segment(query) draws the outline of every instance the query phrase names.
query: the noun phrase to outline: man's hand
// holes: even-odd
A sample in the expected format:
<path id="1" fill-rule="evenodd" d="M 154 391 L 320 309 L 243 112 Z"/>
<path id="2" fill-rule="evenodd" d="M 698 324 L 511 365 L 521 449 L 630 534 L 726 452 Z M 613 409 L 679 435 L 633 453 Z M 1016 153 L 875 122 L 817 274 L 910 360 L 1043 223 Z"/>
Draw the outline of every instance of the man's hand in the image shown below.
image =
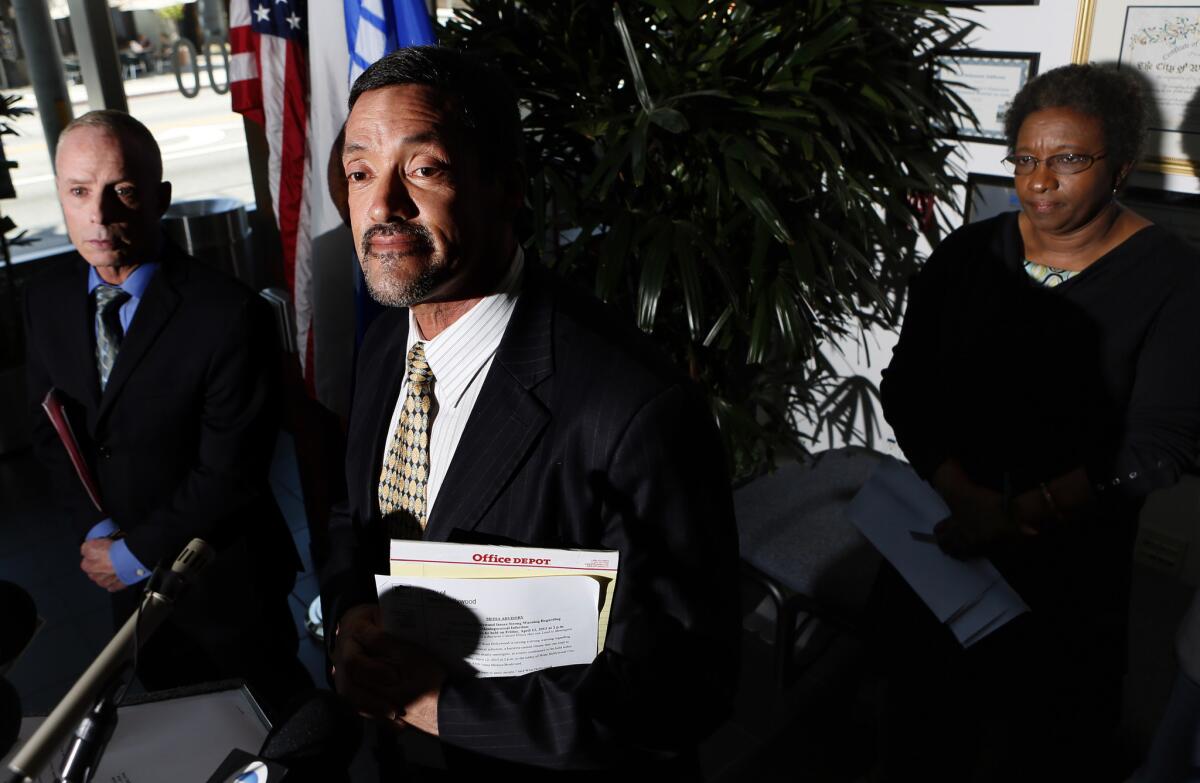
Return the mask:
<path id="1" fill-rule="evenodd" d="M 117 592 L 127 587 L 116 574 L 110 555 L 110 551 L 113 541 L 108 538 L 97 538 L 83 542 L 80 550 L 82 559 L 80 567 L 94 583 L 110 592 Z"/>
<path id="2" fill-rule="evenodd" d="M 378 605 L 364 604 L 348 609 L 339 620 L 333 655 L 333 671 L 336 690 L 366 717 L 383 718 L 399 725 L 410 725 L 437 736 L 437 701 L 446 671 L 432 655 L 382 630 Z"/>

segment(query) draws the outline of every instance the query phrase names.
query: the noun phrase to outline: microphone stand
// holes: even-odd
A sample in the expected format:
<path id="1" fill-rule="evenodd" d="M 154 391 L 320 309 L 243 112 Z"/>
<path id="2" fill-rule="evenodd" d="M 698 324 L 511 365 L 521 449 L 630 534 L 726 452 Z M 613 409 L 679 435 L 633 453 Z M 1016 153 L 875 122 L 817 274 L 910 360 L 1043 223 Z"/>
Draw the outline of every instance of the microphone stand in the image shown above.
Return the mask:
<path id="1" fill-rule="evenodd" d="M 169 616 L 180 594 L 213 557 L 212 549 L 200 539 L 193 539 L 177 558 L 169 570 L 158 568 L 149 583 L 141 606 L 126 622 L 25 744 L 8 763 L 8 783 L 21 783 L 28 778 L 35 778 L 48 764 L 51 756 L 76 725 L 87 716 L 85 723 L 96 713 L 98 719 L 89 726 L 80 725 L 76 733 L 83 745 L 76 754 L 82 762 L 85 756 L 95 754 L 94 762 L 98 762 L 111 730 L 105 735 L 99 732 L 108 721 L 97 697 L 113 695 L 113 683 L 124 670 L 135 651 L 135 646 L 145 641 Z M 116 704 L 108 706 L 115 714 Z"/>
<path id="2" fill-rule="evenodd" d="M 58 779 L 59 783 L 90 783 L 101 758 L 118 723 L 118 692 L 122 683 L 119 671 L 107 689 L 94 704 L 79 724 L 70 745 Z"/>

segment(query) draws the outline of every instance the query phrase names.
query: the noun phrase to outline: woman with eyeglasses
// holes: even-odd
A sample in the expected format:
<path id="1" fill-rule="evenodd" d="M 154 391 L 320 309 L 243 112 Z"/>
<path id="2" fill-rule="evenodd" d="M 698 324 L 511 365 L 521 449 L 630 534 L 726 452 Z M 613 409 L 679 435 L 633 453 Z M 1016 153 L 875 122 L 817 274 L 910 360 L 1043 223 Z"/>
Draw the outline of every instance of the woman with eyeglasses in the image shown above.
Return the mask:
<path id="1" fill-rule="evenodd" d="M 943 240 L 912 285 L 901 336 L 882 383 L 883 409 L 908 460 L 946 501 L 951 515 L 936 528 L 936 545 L 953 558 L 988 557 L 1031 609 L 964 651 L 889 567 L 881 574 L 874 604 L 889 657 L 885 764 L 889 780 L 1123 780 L 1136 759 L 1122 758 L 1114 736 L 1120 717 L 1132 548 L 1139 511 L 1148 492 L 1172 484 L 1194 459 L 1200 432 L 1200 260 L 1192 249 L 1119 202 L 1118 193 L 1134 167 L 1145 133 L 1145 104 L 1138 80 L 1127 73 L 1087 64 L 1054 69 L 1029 82 L 1015 98 L 1006 116 L 1007 158 L 1021 210 L 962 227 Z"/>

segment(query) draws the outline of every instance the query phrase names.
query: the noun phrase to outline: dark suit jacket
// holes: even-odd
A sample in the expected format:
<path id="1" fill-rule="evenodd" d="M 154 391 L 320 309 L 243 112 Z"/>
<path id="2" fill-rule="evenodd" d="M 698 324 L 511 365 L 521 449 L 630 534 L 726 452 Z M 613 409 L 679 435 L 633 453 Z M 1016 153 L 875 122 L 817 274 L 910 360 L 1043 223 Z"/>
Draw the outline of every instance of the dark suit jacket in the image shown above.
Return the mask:
<path id="1" fill-rule="evenodd" d="M 94 308 L 87 293 L 88 266 L 80 258 L 64 271 L 47 274 L 30 285 L 26 300 L 29 398 L 37 455 L 48 466 L 59 497 L 82 536 L 101 518 L 84 493 L 55 434 L 39 406 L 48 389 L 56 387 L 86 459 L 98 481 L 105 510 L 125 533 L 129 549 L 144 565 L 169 564 L 190 539 L 199 536 L 218 549 L 219 557 L 174 613 L 172 622 L 197 640 L 216 661 L 236 661 L 255 643 L 256 623 L 265 607 L 283 600 L 301 563 L 266 481 L 277 428 L 279 359 L 268 311 L 251 290 L 169 247 L 128 329 L 105 391 L 100 393 L 95 360 Z M 140 586 L 115 594 L 119 614 L 137 605 Z"/>
<path id="2" fill-rule="evenodd" d="M 713 421 L 700 394 L 651 348 L 645 335 L 617 322 L 595 299 L 571 291 L 540 266 L 528 264 L 522 293 L 443 483 L 426 530 L 426 540 L 487 540 L 539 546 L 620 550 L 620 570 L 605 650 L 589 665 L 561 667 L 519 677 L 451 681 L 443 687 L 439 704 L 439 729 L 443 743 L 500 759 L 559 769 L 634 767 L 685 756 L 726 716 L 734 687 L 738 651 L 737 580 L 738 551 L 726 464 Z M 374 600 L 373 572 L 386 573 L 388 550 L 375 495 L 383 445 L 404 372 L 408 311 L 391 309 L 371 327 L 359 357 L 347 456 L 348 508 L 333 521 L 334 554 L 322 577 L 327 621 L 331 626 L 350 605 Z"/>

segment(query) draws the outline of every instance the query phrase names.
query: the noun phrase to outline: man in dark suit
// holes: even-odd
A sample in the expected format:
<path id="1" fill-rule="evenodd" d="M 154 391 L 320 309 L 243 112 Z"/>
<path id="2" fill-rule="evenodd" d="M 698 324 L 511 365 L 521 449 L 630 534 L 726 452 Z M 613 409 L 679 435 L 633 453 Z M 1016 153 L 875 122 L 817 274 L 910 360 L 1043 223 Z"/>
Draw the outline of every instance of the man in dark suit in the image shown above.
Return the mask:
<path id="1" fill-rule="evenodd" d="M 61 134 L 56 157 L 57 186 L 69 237 L 81 257 L 68 268 L 37 279 L 27 294 L 28 387 L 38 456 L 47 466 L 66 511 L 80 526 L 82 568 L 98 586 L 113 594 L 114 619 L 120 624 L 138 606 L 144 581 L 157 563 L 169 564 L 194 536 L 216 548 L 218 557 L 142 651 L 138 674 L 147 688 L 156 689 L 237 676 L 247 678 L 261 698 L 281 705 L 293 689 L 312 684 L 295 657 L 297 638 L 286 600 L 301 562 L 266 480 L 276 432 L 278 353 L 266 308 L 248 288 L 190 258 L 166 241 L 159 222 L 170 201 L 170 184 L 162 181 L 162 159 L 152 134 L 136 120 L 120 112 L 96 111 L 74 120 Z M 103 511 L 90 502 L 72 468 L 65 449 L 38 406 L 49 389 L 56 389 L 86 462 L 98 482 Z"/>
<path id="2" fill-rule="evenodd" d="M 512 90 L 497 73 L 450 49 L 416 48 L 395 52 L 369 68 L 352 87 L 343 154 L 352 224 L 366 280 L 374 297 L 391 308 L 372 327 L 360 351 L 347 454 L 348 503 L 332 524 L 333 554 L 322 578 L 335 684 L 363 713 L 438 736 L 451 769 L 499 771 L 508 763 L 576 773 L 657 769 L 685 779 L 696 776 L 695 745 L 728 714 L 737 665 L 737 546 L 725 458 L 704 399 L 635 328 L 522 255 L 512 224 L 523 201 L 520 121 Z M 588 665 L 558 667 L 517 677 L 475 679 L 452 676 L 435 657 L 382 631 L 371 573 L 387 573 L 388 536 L 620 551 L 620 570 L 605 649 Z"/>

